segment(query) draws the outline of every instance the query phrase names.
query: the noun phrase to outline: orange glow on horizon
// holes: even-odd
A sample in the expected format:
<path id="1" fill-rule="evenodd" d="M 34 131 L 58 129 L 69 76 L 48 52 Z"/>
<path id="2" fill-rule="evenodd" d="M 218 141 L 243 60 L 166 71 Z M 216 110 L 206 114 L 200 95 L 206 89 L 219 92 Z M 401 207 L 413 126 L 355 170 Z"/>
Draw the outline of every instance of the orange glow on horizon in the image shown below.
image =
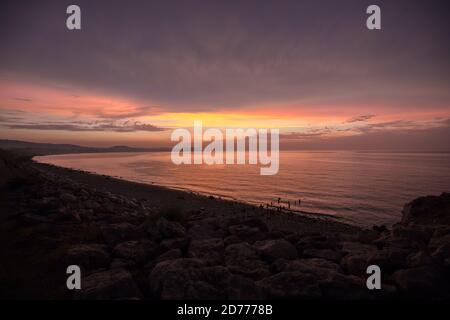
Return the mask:
<path id="1" fill-rule="evenodd" d="M 431 121 L 440 117 L 449 118 L 448 109 L 423 109 L 423 111 L 413 110 L 407 113 L 392 109 L 385 111 L 382 107 L 356 106 L 333 106 L 271 105 L 216 109 L 208 112 L 178 112 L 176 107 L 166 106 L 157 107 L 158 103 L 144 102 L 139 100 L 60 86 L 38 85 L 22 82 L 6 81 L 0 77 L 0 111 L 15 110 L 22 112 L 26 122 L 39 123 L 60 121 L 66 123 L 81 121 L 92 123 L 99 121 L 124 122 L 138 122 L 168 129 L 177 128 L 192 128 L 194 121 L 202 121 L 204 127 L 229 128 L 279 128 L 283 133 L 296 132 L 311 132 L 338 127 L 346 130 L 331 130 L 325 135 L 334 137 L 357 134 L 357 128 L 362 124 L 403 120 Z M 87 141 L 91 140 L 104 141 L 111 139 L 123 141 L 134 140 L 145 141 L 168 140 L 170 130 L 154 132 L 137 130 L 130 132 L 108 131 L 88 131 L 38 130 L 23 129 L 2 129 L 2 134 L 26 140 L 38 136 L 49 141 L 59 139 Z M 356 116 L 372 114 L 375 116 L 363 121 L 348 121 Z"/>

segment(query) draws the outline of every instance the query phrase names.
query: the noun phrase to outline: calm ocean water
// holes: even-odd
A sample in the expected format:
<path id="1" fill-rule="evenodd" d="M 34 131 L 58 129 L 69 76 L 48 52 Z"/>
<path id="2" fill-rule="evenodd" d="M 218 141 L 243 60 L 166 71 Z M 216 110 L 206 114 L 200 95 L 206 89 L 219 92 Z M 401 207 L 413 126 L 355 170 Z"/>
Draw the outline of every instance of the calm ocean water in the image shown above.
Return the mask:
<path id="1" fill-rule="evenodd" d="M 382 153 L 360 152 L 313 152 L 288 151 L 280 153 L 280 170 L 276 176 L 260 176 L 259 165 L 175 165 L 170 161 L 170 152 L 152 153 L 118 153 L 61 155 L 36 157 L 36 161 L 113 176 L 119 176 L 125 179 L 139 182 L 152 183 L 179 189 L 185 189 L 207 194 L 211 194 L 256 204 L 276 203 L 278 197 L 293 203 L 301 199 L 301 207 L 291 205 L 292 209 L 336 215 L 354 223 L 363 225 L 382 224 L 392 224 L 399 220 L 402 208 L 405 203 L 419 196 L 432 194 L 437 195 L 445 191 L 450 192 L 450 153 Z"/>

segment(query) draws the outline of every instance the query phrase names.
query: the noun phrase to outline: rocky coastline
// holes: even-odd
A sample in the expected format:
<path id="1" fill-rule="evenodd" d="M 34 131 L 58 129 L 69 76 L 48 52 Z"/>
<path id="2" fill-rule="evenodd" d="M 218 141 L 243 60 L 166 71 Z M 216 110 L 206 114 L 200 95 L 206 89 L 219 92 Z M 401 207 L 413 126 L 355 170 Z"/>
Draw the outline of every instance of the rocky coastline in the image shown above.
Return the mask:
<path id="1" fill-rule="evenodd" d="M 0 298 L 75 299 L 334 299 L 395 299 L 412 298 L 445 299 L 450 297 L 447 284 L 450 279 L 450 194 L 421 197 L 405 205 L 401 221 L 389 229 L 383 226 L 364 229 L 325 219 L 316 219 L 169 189 L 123 181 L 108 177 L 36 163 L 28 159 L 19 159 L 10 153 L 0 151 L 1 190 L 0 223 L 2 265 L 0 271 L 1 284 Z M 82 272 L 82 289 L 70 291 L 66 287 L 67 265 L 80 265 Z M 368 265 L 378 265 L 382 272 L 382 290 L 368 290 L 366 284 Z"/>

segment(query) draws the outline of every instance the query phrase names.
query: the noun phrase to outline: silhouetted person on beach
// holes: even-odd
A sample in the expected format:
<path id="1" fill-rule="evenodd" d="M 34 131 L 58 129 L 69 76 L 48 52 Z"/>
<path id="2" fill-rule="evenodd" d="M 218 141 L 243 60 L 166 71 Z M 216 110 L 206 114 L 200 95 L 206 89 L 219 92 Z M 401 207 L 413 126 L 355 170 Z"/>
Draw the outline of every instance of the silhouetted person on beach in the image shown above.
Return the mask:
<path id="1" fill-rule="evenodd" d="M 301 204 L 301 199 L 299 199 L 298 202 L 298 206 L 302 205 Z"/>

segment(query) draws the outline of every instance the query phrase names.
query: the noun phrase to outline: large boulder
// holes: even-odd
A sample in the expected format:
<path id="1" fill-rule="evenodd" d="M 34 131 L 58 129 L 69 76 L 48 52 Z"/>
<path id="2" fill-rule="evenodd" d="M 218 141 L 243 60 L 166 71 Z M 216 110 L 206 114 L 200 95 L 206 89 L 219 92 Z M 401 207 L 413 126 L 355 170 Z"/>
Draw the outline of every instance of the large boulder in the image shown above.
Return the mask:
<path id="1" fill-rule="evenodd" d="M 205 266 L 203 262 L 199 259 L 183 258 L 178 259 L 170 260 L 165 260 L 160 262 L 154 267 L 149 276 L 149 287 L 153 297 L 159 297 L 161 293 L 164 283 L 166 275 L 171 272 L 174 272 L 185 269 L 199 269 Z"/>
<path id="2" fill-rule="evenodd" d="M 159 262 L 154 268 L 150 274 L 149 279 L 149 285 L 152 296 L 156 298 L 165 299 L 225 299 L 227 295 L 226 291 L 230 274 L 226 267 L 220 266 L 206 267 L 203 262 L 197 259 L 176 259 Z"/>
<path id="3" fill-rule="evenodd" d="M 418 198 L 405 205 L 402 212 L 402 217 L 401 224 L 409 224 L 411 223 L 425 225 L 450 225 L 450 193 L 443 193 L 439 196 L 427 196 Z"/>
<path id="4" fill-rule="evenodd" d="M 260 260 L 256 249 L 252 246 L 247 243 L 238 243 L 227 246 L 225 252 L 225 261 L 226 265 L 231 272 L 238 274 L 257 280 L 261 279 L 270 275 L 270 272 L 268 264 L 261 260 Z"/>
<path id="5" fill-rule="evenodd" d="M 438 298 L 449 297 L 448 284 L 449 280 L 448 277 L 443 274 L 442 270 L 431 266 L 423 266 L 425 267 L 420 267 L 398 270 L 391 276 L 394 282 L 402 293 L 408 296 L 415 297 Z"/>

